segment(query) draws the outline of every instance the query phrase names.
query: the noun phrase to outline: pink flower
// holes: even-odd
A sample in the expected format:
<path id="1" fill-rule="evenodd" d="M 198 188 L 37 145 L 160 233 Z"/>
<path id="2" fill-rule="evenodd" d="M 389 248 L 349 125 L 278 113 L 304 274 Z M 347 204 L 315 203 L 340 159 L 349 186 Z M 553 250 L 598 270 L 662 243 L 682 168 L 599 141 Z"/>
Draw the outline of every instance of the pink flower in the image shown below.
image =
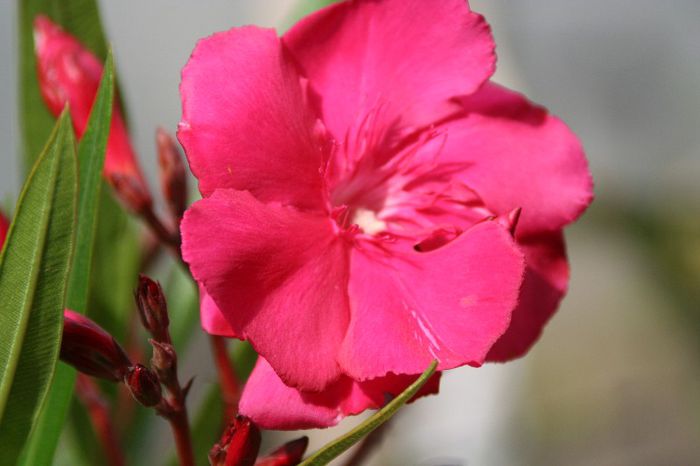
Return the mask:
<path id="1" fill-rule="evenodd" d="M 82 136 L 86 128 L 94 99 L 98 90 L 103 68 L 98 59 L 72 36 L 64 31 L 45 16 L 38 16 L 34 22 L 34 37 L 38 76 L 41 93 L 50 112 L 56 116 L 60 114 L 66 104 L 70 105 L 71 118 L 78 138 Z M 112 119 L 103 173 L 105 178 L 113 185 L 120 182 L 132 184 L 132 190 L 138 190 L 141 197 L 148 196 L 148 190 L 129 139 L 127 131 L 119 108 L 115 105 Z"/>
<path id="2" fill-rule="evenodd" d="M 235 28 L 199 41 L 182 75 L 183 114 L 178 133 L 204 198 L 189 209 L 182 224 L 184 257 L 203 291 L 202 319 L 206 330 L 249 340 L 262 356 L 241 399 L 241 411 L 265 427 L 289 428 L 332 425 L 344 416 L 382 404 L 379 394 L 399 392 L 436 358 L 441 370 L 522 356 L 534 342 L 566 291 L 568 272 L 561 229 L 578 217 L 592 200 L 592 183 L 580 143 L 562 122 L 515 93 L 487 81 L 494 70 L 494 44 L 487 24 L 462 1 L 381 0 L 342 2 L 306 17 L 280 39 L 274 31 L 253 27 Z"/>

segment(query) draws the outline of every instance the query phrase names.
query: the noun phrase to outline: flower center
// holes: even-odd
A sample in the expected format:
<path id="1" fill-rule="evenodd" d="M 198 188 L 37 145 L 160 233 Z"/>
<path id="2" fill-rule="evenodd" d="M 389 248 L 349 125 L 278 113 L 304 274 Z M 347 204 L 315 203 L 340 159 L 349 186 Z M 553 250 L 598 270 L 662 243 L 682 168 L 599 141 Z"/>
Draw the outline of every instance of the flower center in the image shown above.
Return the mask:
<path id="1" fill-rule="evenodd" d="M 358 225 L 366 234 L 374 235 L 385 230 L 387 226 L 386 223 L 378 218 L 377 213 L 372 210 L 364 208 L 357 208 L 354 212 L 350 223 Z"/>

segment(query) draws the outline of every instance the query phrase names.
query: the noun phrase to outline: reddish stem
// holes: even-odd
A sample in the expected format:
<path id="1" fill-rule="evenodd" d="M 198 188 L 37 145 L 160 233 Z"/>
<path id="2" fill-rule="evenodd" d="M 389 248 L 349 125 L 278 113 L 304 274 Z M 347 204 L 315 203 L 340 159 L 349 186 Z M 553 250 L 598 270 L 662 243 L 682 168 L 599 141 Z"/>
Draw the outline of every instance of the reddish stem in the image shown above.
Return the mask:
<path id="1" fill-rule="evenodd" d="M 168 246 L 176 257 L 181 260 L 180 243 L 180 237 L 178 229 L 170 230 L 155 213 L 152 206 L 150 205 L 140 211 L 139 214 L 162 244 Z"/>
<path id="2" fill-rule="evenodd" d="M 190 430 L 186 411 L 184 408 L 175 411 L 169 415 L 166 416 L 171 426 L 176 444 L 176 447 L 181 466 L 195 466 L 194 454 L 191 441 Z"/>
<path id="3" fill-rule="evenodd" d="M 92 425 L 96 433 L 104 451 L 107 460 L 111 466 L 124 466 L 125 460 L 118 440 L 117 435 L 111 422 L 110 415 L 107 403 L 101 395 L 99 388 L 92 379 L 83 374 L 78 374 L 76 386 L 76 394 L 78 398 L 87 410 Z"/>
<path id="4" fill-rule="evenodd" d="M 238 404 L 240 396 L 240 385 L 227 349 L 227 342 L 225 338 L 217 335 L 210 335 L 210 339 L 221 388 L 222 396 L 225 408 L 225 419 L 226 423 L 232 421 L 238 412 Z"/>

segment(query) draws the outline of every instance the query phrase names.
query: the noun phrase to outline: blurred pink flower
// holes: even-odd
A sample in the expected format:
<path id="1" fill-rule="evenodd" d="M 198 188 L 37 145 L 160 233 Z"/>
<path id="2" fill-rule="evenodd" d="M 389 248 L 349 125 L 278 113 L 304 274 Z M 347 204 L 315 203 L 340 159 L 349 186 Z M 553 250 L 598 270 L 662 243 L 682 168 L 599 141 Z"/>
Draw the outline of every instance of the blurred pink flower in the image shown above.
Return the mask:
<path id="1" fill-rule="evenodd" d="M 4 244 L 9 227 L 9 223 L 8 219 L 4 216 L 2 212 L 0 212 L 0 251 L 1 249 Z"/>
<path id="2" fill-rule="evenodd" d="M 79 139 L 85 131 L 94 99 L 98 90 L 103 68 L 98 59 L 72 36 L 64 31 L 45 16 L 38 16 L 34 22 L 34 37 L 38 76 L 41 93 L 48 108 L 53 115 L 58 116 L 68 102 L 70 106 L 71 119 L 77 136 Z M 148 196 L 148 190 L 129 139 L 127 131 L 119 108 L 114 106 L 103 173 L 105 178 L 112 184 L 128 182 L 144 196 Z"/>
<path id="3" fill-rule="evenodd" d="M 328 426 L 342 417 L 382 403 L 376 393 L 400 391 L 437 358 L 440 370 L 521 356 L 533 344 L 567 288 L 568 272 L 561 229 L 579 216 L 592 199 L 592 183 L 580 143 L 562 122 L 515 93 L 488 81 L 496 63 L 489 26 L 462 1 L 379 0 L 342 2 L 308 16 L 279 39 L 274 31 L 253 27 L 235 28 L 199 41 L 182 75 L 183 114 L 178 133 L 204 198 L 189 209 L 182 224 L 183 254 L 203 292 L 202 319 L 207 331 L 248 339 L 262 356 L 241 399 L 241 411 L 266 427 Z"/>

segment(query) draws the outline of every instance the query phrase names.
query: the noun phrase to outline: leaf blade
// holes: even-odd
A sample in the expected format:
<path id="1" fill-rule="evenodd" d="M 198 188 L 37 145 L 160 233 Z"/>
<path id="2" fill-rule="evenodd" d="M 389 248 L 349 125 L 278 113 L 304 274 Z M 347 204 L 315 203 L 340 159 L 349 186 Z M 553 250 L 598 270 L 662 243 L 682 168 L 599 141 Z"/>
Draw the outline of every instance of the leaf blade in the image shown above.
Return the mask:
<path id="1" fill-rule="evenodd" d="M 84 314 L 87 310 L 92 260 L 95 241 L 100 198 L 102 168 L 104 164 L 114 101 L 114 69 L 112 55 L 109 51 L 100 85 L 90 115 L 87 126 L 79 145 L 78 153 L 80 186 L 78 192 L 78 219 L 75 238 L 76 250 L 69 279 L 66 307 Z M 25 447 L 19 464 L 30 465 L 50 464 L 69 408 L 75 381 L 75 370 L 67 366 L 59 365 L 46 402 L 39 416 L 35 429 Z"/>
<path id="2" fill-rule="evenodd" d="M 13 464 L 29 434 L 34 420 L 46 398 L 58 357 L 62 324 L 63 309 L 74 244 L 77 192 L 77 171 L 73 131 L 68 114 L 65 110 L 57 124 L 45 149 L 35 165 L 22 192 L 0 261 L 0 294 L 3 298 L 3 311 L 0 315 L 0 442 L 3 446 L 2 463 Z"/>
<path id="3" fill-rule="evenodd" d="M 365 436 L 377 428 L 389 419 L 407 402 L 411 399 L 430 378 L 434 374 L 437 367 L 437 361 L 433 361 L 423 374 L 403 392 L 384 407 L 364 422 L 344 435 L 330 442 L 301 463 L 300 466 L 320 466 L 325 465 L 347 450 Z"/>

